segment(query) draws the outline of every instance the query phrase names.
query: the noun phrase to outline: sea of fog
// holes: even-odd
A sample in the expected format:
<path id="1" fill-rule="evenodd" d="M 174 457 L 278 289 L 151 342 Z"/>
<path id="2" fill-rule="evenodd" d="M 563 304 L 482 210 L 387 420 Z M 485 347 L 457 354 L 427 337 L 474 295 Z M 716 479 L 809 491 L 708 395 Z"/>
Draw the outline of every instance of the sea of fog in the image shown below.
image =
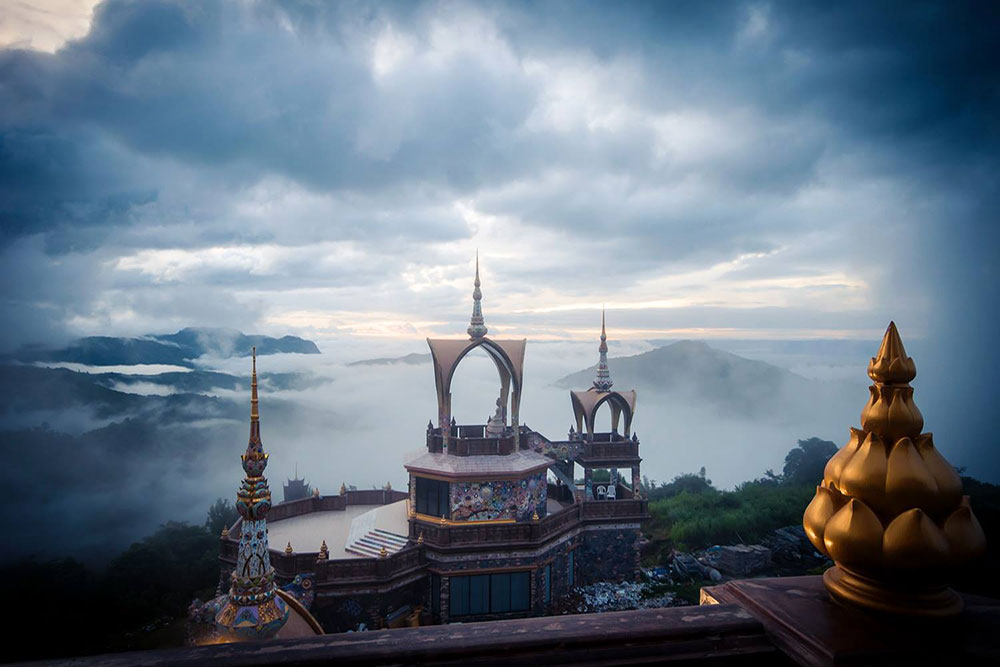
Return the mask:
<path id="1" fill-rule="evenodd" d="M 342 482 L 364 488 L 391 482 L 394 488 L 404 488 L 407 480 L 401 463 L 423 450 L 426 424 L 436 413 L 433 371 L 429 362 L 419 364 L 347 365 L 354 361 L 426 352 L 417 343 L 317 339 L 323 355 L 272 355 L 258 360 L 261 372 L 305 372 L 321 376 L 326 382 L 300 390 L 269 391 L 267 385 L 261 387 L 261 414 L 265 444 L 271 455 L 269 472 L 275 481 L 293 476 L 296 469 L 323 492 L 335 492 Z M 642 474 L 661 481 L 704 467 L 715 484 L 723 489 L 764 474 L 767 469 L 780 471 L 786 453 L 801 439 L 816 436 L 842 444 L 867 398 L 864 356 L 813 358 L 801 349 L 783 352 L 778 346 L 732 341 L 712 344 L 744 356 L 787 367 L 804 376 L 821 380 L 853 378 L 857 386 L 857 410 L 846 413 L 819 405 L 807 414 L 783 414 L 780 419 L 755 420 L 723 415 L 711 404 L 687 399 L 683 394 L 662 395 L 640 391 L 633 429 L 641 438 Z M 521 422 L 553 439 L 563 439 L 574 419 L 567 389 L 554 385 L 561 378 L 596 362 L 595 344 L 529 341 L 525 362 L 525 384 L 521 406 Z M 453 413 L 459 423 L 483 423 L 493 411 L 500 387 L 496 369 L 485 353 L 473 352 L 460 364 L 453 382 Z M 246 373 L 246 359 L 201 359 L 203 364 L 230 373 Z M 268 416 L 268 400 L 285 400 L 297 406 L 292 419 Z M 611 354 L 623 356 L 643 352 L 653 347 L 649 342 L 618 343 Z M 238 473 L 239 428 L 234 429 L 234 470 Z M 607 410 L 600 418 L 610 422 Z"/>

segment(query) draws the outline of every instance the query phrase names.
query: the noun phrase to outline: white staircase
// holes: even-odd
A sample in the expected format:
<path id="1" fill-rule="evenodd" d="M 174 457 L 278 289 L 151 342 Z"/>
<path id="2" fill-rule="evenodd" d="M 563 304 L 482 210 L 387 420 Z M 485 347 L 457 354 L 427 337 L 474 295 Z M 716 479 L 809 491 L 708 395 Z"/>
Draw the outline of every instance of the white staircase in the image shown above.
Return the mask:
<path id="1" fill-rule="evenodd" d="M 383 547 L 389 555 L 398 552 L 406 546 L 407 538 L 402 536 L 379 529 L 374 529 L 351 542 L 345 547 L 346 551 L 357 555 L 378 558 Z"/>
<path id="2" fill-rule="evenodd" d="M 378 513 L 395 509 L 405 512 L 405 502 L 399 509 L 388 506 L 379 507 L 356 517 L 352 520 L 350 531 L 345 546 L 345 551 L 359 556 L 379 558 L 381 551 L 384 547 L 388 555 L 398 552 L 405 547 L 408 540 L 406 536 L 385 530 L 377 527 Z"/>

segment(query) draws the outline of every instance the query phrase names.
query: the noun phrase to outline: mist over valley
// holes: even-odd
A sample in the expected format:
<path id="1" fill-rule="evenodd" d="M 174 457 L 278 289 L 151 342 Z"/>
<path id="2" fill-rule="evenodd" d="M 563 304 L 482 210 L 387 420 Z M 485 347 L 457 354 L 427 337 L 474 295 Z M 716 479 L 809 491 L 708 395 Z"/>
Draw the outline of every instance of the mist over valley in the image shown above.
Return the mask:
<path id="1" fill-rule="evenodd" d="M 53 555 L 70 535 L 79 558 L 96 565 L 169 519 L 202 523 L 207 508 L 216 498 L 234 496 L 241 474 L 239 456 L 245 447 L 249 409 L 249 361 L 243 348 L 212 346 L 174 361 L 185 366 L 153 374 L 147 370 L 166 361 L 156 348 L 149 359 L 135 353 L 134 342 L 102 338 L 103 360 L 114 365 L 115 372 L 103 372 L 106 366 L 75 363 L 75 370 L 50 364 L 82 357 L 75 352 L 50 353 L 49 361 L 0 365 L 0 390 L 8 397 L 0 425 L 11 463 L 0 475 L 14 503 L 12 540 L 5 546 L 3 558 Z M 850 372 L 838 366 L 837 375 L 854 375 L 855 382 L 804 377 L 768 362 L 750 359 L 699 341 L 612 342 L 611 370 L 616 388 L 639 391 L 634 429 L 642 440 L 643 475 L 661 481 L 705 467 L 715 485 L 725 488 L 781 467 L 784 455 L 799 439 L 814 436 L 841 442 L 865 400 L 864 358 L 855 359 Z M 262 436 L 271 461 L 266 472 L 276 501 L 282 500 L 282 483 L 297 472 L 323 493 L 335 493 L 342 483 L 368 488 L 391 482 L 394 488 L 406 488 L 404 461 L 422 451 L 425 426 L 436 412 L 432 366 L 417 342 L 335 338 L 295 342 L 297 352 L 282 352 L 271 337 L 228 336 L 229 340 L 257 344 Z M 564 439 L 573 419 L 567 389 L 586 389 L 593 379 L 596 342 L 535 342 L 528 340 L 521 422 L 553 439 Z M 453 411 L 459 423 L 483 423 L 492 414 L 499 385 L 494 365 L 482 352 L 472 352 L 459 367 L 453 385 Z M 801 363 L 811 353 L 784 354 L 771 345 L 766 353 L 771 361 Z M 598 428 L 609 428 L 610 412 L 600 412 Z M 826 368 L 822 354 L 812 354 L 811 364 Z M 83 350 L 87 344 L 73 344 L 65 350 Z M 121 363 L 134 359 L 136 372 Z"/>

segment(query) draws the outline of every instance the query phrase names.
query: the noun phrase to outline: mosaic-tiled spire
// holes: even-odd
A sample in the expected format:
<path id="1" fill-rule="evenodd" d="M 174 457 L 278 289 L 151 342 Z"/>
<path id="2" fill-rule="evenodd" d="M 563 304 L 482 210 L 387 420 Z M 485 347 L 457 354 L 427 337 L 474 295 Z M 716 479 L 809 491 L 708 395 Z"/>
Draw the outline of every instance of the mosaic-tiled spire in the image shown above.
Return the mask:
<path id="1" fill-rule="evenodd" d="M 485 325 L 481 307 L 482 293 L 480 289 L 481 285 L 479 273 L 478 250 L 476 256 L 476 269 L 474 285 L 473 298 L 474 302 L 472 315 L 470 321 L 470 325 L 467 330 L 470 338 L 475 339 L 484 337 L 488 331 Z"/>
<path id="2" fill-rule="evenodd" d="M 611 379 L 607 361 L 607 350 L 608 352 L 604 310 L 602 307 L 602 328 L 600 338 L 601 342 L 599 348 L 600 357 L 596 376 L 592 386 L 598 391 L 605 392 L 609 391 L 613 385 L 613 381 Z"/>
<path id="3" fill-rule="evenodd" d="M 269 456 L 263 450 L 260 433 L 255 347 L 252 365 L 250 435 L 246 451 L 242 456 L 242 465 L 246 475 L 237 494 L 236 508 L 242 518 L 241 534 L 236 566 L 231 576 L 231 586 L 228 599 L 216 617 L 216 624 L 221 632 L 237 639 L 264 639 L 274 636 L 286 622 L 289 613 L 285 602 L 275 593 L 274 572 L 269 556 L 266 516 L 271 506 L 271 494 L 263 473 Z"/>

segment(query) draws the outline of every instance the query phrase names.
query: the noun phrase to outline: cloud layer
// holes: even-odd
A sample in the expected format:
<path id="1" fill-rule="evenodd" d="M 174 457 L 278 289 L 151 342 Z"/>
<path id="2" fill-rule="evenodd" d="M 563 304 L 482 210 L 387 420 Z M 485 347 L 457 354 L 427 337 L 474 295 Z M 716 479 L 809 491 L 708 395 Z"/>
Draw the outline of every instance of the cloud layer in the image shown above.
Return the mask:
<path id="1" fill-rule="evenodd" d="M 0 276 L 1 348 L 84 334 L 136 334 L 202 324 L 281 334 L 410 338 L 460 331 L 467 315 L 472 253 L 482 251 L 488 325 L 538 338 L 588 338 L 604 303 L 621 337 L 866 338 L 875 342 L 891 317 L 908 337 L 926 340 L 924 378 L 941 392 L 941 419 L 963 412 L 986 415 L 994 392 L 980 368 L 990 358 L 997 296 L 998 53 L 995 12 L 985 3 L 913 3 L 888 9 L 865 3 L 476 3 L 142 2 L 112 0 L 95 7 L 89 33 L 56 49 L 49 42 L 6 36 L 0 59 Z M 74 16 L 56 16 L 45 34 L 70 34 Z M 949 405 L 943 386 L 969 386 Z M 953 432 L 982 438 L 987 417 L 974 430 Z"/>

